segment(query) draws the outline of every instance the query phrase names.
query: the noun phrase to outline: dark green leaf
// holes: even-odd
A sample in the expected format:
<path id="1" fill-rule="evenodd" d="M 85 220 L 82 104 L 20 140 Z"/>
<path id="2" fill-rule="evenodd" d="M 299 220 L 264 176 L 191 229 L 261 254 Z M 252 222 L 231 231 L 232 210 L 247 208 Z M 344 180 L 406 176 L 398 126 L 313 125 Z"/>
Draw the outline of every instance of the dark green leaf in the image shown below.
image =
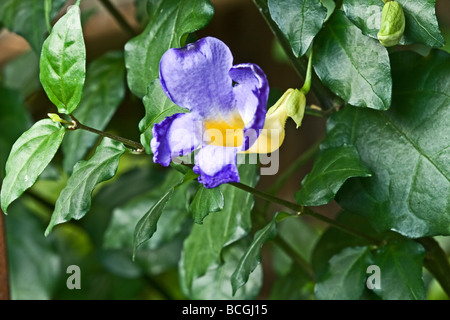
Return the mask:
<path id="1" fill-rule="evenodd" d="M 23 133 L 15 143 L 12 148 L 6 164 L 6 175 L 2 183 L 1 198 L 1 205 L 2 209 L 6 214 L 8 206 L 16 199 L 19 198 L 24 191 L 31 187 L 53 158 L 57 151 L 62 141 L 66 129 L 60 125 L 53 122 L 49 119 L 44 119 L 34 124 L 30 129 Z"/>
<path id="2" fill-rule="evenodd" d="M 268 0 L 268 7 L 272 18 L 286 37 L 290 44 L 293 52 L 296 57 L 303 56 L 311 45 L 312 41 L 322 27 L 324 21 L 327 16 L 327 10 L 319 1 L 313 0 Z"/>
<path id="3" fill-rule="evenodd" d="M 341 11 L 337 10 L 316 38 L 314 44 L 313 66 L 317 74 L 324 84 L 340 97 L 350 104 L 355 106 L 383 110 L 389 109 L 391 103 L 392 83 L 389 57 L 386 49 L 377 40 L 364 36 L 358 28 L 351 23 Z"/>
<path id="4" fill-rule="evenodd" d="M 376 252 L 374 256 L 373 264 L 380 268 L 380 289 L 375 288 L 372 290 L 384 300 L 421 300 L 426 299 L 425 289 L 422 272 L 423 268 L 423 262 L 425 255 L 425 249 L 419 243 L 410 240 L 400 242 L 386 245 Z"/>
<path id="5" fill-rule="evenodd" d="M 448 195 L 450 194 L 449 144 L 450 138 L 450 98 L 448 94 L 450 83 L 450 54 L 436 50 L 427 58 L 411 52 L 400 52 L 392 56 L 394 91 L 392 110 L 385 112 L 348 107 L 331 117 L 327 126 L 328 135 L 326 148 L 352 143 L 358 150 L 361 160 L 371 171 L 372 177 L 365 179 L 356 178 L 347 181 L 341 189 L 336 198 L 342 206 L 352 212 L 367 216 L 376 229 L 383 230 L 393 229 L 409 237 L 418 237 L 441 234 L 450 235 L 450 215 Z"/>
<path id="6" fill-rule="evenodd" d="M 439 29 L 438 22 L 436 18 L 435 11 L 436 0 L 418 0 L 414 1 L 404 0 L 396 0 L 402 6 L 405 16 L 406 24 L 403 36 L 399 44 L 403 45 L 408 44 L 420 43 L 434 47 L 442 47 L 445 41 Z M 352 0 L 343 0 L 343 9 L 348 17 L 364 34 L 377 39 L 377 34 L 380 28 L 381 20 L 381 14 L 383 7 L 383 2 L 376 0 L 368 0 L 364 1 Z"/>
<path id="7" fill-rule="evenodd" d="M 277 277 L 275 280 L 271 290 L 269 300 L 311 300 L 313 297 L 312 290 L 313 292 L 313 285 L 310 279 L 306 273 L 296 265 L 292 264 L 289 269 L 287 273 Z"/>
<path id="8" fill-rule="evenodd" d="M 47 32 L 46 15 L 44 1 L 28 0 L 2 0 L 0 3 L 0 20 L 6 28 L 24 37 L 29 43 L 35 52 L 39 54 Z M 48 14 L 49 18 L 54 18 L 58 12 L 58 11 L 64 4 L 66 0 L 54 0 L 51 6 L 51 10 Z"/>
<path id="9" fill-rule="evenodd" d="M 72 174 L 68 180 L 66 185 L 60 194 L 56 202 L 54 211 L 49 224 L 45 232 L 47 236 L 55 225 L 74 219 L 79 220 L 90 210 L 92 193 L 97 185 L 102 182 L 111 179 L 116 173 L 120 157 L 126 150 L 123 144 L 119 143 L 108 138 L 104 138 L 102 142 L 97 148 L 95 154 L 88 160 L 78 162 L 75 166 Z"/>
<path id="10" fill-rule="evenodd" d="M 264 243 L 276 237 L 277 233 L 277 227 L 278 223 L 276 214 L 273 219 L 264 227 L 256 232 L 250 245 L 247 249 L 244 254 L 239 261 L 237 266 L 231 277 L 231 283 L 233 291 L 233 295 L 236 294 L 237 290 L 244 285 L 245 285 L 248 280 L 250 275 L 261 262 L 261 250 Z"/>
<path id="11" fill-rule="evenodd" d="M 247 282 L 237 293 L 233 295 L 230 280 L 240 258 L 244 255 L 245 251 L 249 244 L 250 239 L 244 238 L 224 248 L 222 252 L 223 262 L 219 267 L 209 269 L 204 275 L 195 279 L 189 291 L 185 286 L 184 288 L 185 283 L 182 282 L 183 290 L 189 299 L 202 300 L 246 300 L 255 299 L 260 292 L 262 285 L 262 266 L 257 266 L 255 270 L 251 273 Z M 185 273 L 186 269 L 183 264 L 185 260 L 181 260 L 180 271 L 180 275 L 182 279 L 186 279 Z"/>
<path id="12" fill-rule="evenodd" d="M 0 86 L 0 180 L 5 176 L 5 166 L 8 156 L 15 141 L 19 138 L 21 134 L 29 128 L 30 124 L 30 120 L 23 100 L 19 92 L 7 89 Z"/>
<path id="13" fill-rule="evenodd" d="M 95 128 L 99 130 L 103 130 L 109 122 L 125 96 L 125 71 L 123 59 L 123 54 L 120 52 L 110 52 L 96 60 L 88 67 L 84 93 L 78 108 L 73 113 L 76 118 L 83 124 Z M 83 158 L 88 150 L 93 146 L 98 137 L 96 134 L 82 130 L 76 130 L 68 134 L 64 140 L 62 145 L 62 149 L 64 153 L 64 159 L 63 163 L 65 171 L 69 173 L 71 172 L 75 163 Z"/>
<path id="14" fill-rule="evenodd" d="M 246 236 L 251 231 L 251 211 L 254 201 L 251 194 L 230 185 L 223 185 L 219 187 L 223 194 L 225 202 L 223 210 L 214 214 L 209 215 L 203 220 L 203 224 L 194 224 L 190 234 L 184 244 L 182 259 L 183 273 L 183 277 L 182 281 L 189 291 L 195 279 L 205 274 L 207 270 L 218 267 L 221 263 L 221 252 L 224 247 Z M 242 183 L 252 186 L 256 184 L 258 177 L 256 166 L 248 165 L 241 165 L 239 170 Z"/>
<path id="15" fill-rule="evenodd" d="M 351 177 L 369 177 L 370 173 L 366 167 L 361 163 L 357 150 L 354 146 L 348 145 L 335 148 L 331 148 L 320 152 L 310 173 L 303 178 L 301 190 L 296 193 L 295 197 L 298 203 L 307 206 L 315 206 L 327 204 L 333 199 L 344 182 Z"/>
<path id="16" fill-rule="evenodd" d="M 85 80 L 86 66 L 86 52 L 80 19 L 80 10 L 78 6 L 74 4 L 65 15 L 58 20 L 49 36 L 44 42 L 40 59 L 40 81 L 47 95 L 53 104 L 55 104 L 60 113 L 71 114 L 78 106 L 80 102 Z"/>
<path id="17" fill-rule="evenodd" d="M 198 189 L 190 206 L 190 211 L 193 216 L 195 222 L 201 224 L 203 220 L 209 213 L 213 212 L 217 212 L 222 210 L 224 206 L 224 198 L 222 193 L 219 188 L 208 189 L 200 185 Z"/>
<path id="18" fill-rule="evenodd" d="M 128 85 L 131 91 L 140 98 L 146 94 L 147 86 L 158 77 L 159 71 L 159 64 L 161 57 L 168 48 L 179 47 L 182 45 L 181 40 L 182 36 L 188 33 L 196 31 L 202 28 L 208 24 L 214 13 L 214 9 L 209 0 L 158 0 L 149 3 L 149 22 L 144 30 L 141 34 L 127 42 L 125 46 L 125 57 L 127 72 Z"/>
<path id="19" fill-rule="evenodd" d="M 32 50 L 28 50 L 28 51 L 20 55 L 16 58 L 8 62 L 3 68 L 2 77 L 2 81 L 5 87 L 20 91 L 24 97 L 28 97 L 32 93 L 40 89 L 39 74 L 39 56 Z"/>
<path id="20" fill-rule="evenodd" d="M 57 284 L 61 280 L 60 276 L 61 272 L 61 258 L 55 250 L 53 240 L 46 238 L 42 235 L 42 226 L 41 222 L 27 207 L 21 199 L 10 206 L 10 215 L 5 217 L 6 232 L 8 249 L 8 257 L 10 276 L 11 298 L 17 300 L 44 300 L 51 299 Z"/>
<path id="21" fill-rule="evenodd" d="M 145 108 L 145 117 L 139 122 L 139 128 L 141 133 L 141 142 L 148 154 L 152 153 L 150 146 L 150 143 L 153 136 L 152 131 L 153 125 L 176 113 L 185 113 L 187 110 L 177 106 L 169 99 L 162 89 L 159 79 L 156 79 L 150 83 L 147 89 L 147 94 L 143 97 L 143 101 Z"/>
<path id="22" fill-rule="evenodd" d="M 318 280 L 315 287 L 315 297 L 319 300 L 354 300 L 360 298 L 366 285 L 367 267 L 373 264 L 371 255 L 368 247 L 350 247 L 345 249 L 331 258 L 329 262 L 329 267 L 327 272 L 324 277 Z"/>

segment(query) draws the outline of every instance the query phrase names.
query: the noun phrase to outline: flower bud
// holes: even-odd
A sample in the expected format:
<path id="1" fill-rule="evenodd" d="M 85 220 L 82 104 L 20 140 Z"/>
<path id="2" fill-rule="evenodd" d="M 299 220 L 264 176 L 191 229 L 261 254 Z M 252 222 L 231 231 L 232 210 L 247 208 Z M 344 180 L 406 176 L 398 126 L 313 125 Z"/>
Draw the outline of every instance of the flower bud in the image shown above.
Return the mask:
<path id="1" fill-rule="evenodd" d="M 398 44 L 403 34 L 405 27 L 405 18 L 403 10 L 401 6 L 398 2 L 394 1 L 387 1 L 384 6 L 382 11 L 381 26 L 377 36 L 381 44 L 386 47 L 390 47 Z"/>
<path id="2" fill-rule="evenodd" d="M 304 94 L 304 93 L 299 90 L 295 89 L 289 96 L 287 99 L 286 104 L 286 111 L 287 115 L 293 119 L 296 124 L 296 127 L 299 128 L 302 122 L 303 117 L 304 115 L 306 104 L 306 98 Z"/>

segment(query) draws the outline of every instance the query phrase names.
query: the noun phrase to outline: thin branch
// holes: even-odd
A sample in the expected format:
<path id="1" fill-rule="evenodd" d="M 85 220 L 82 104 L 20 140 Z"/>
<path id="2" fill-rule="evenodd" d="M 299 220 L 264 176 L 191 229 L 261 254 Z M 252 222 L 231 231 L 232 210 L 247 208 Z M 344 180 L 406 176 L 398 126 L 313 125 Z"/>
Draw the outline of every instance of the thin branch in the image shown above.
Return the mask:
<path id="1" fill-rule="evenodd" d="M 103 5 L 115 19 L 121 27 L 124 30 L 128 33 L 133 37 L 138 35 L 139 34 L 127 21 L 119 11 L 110 1 L 111 0 L 100 0 L 100 1 Z"/>
<path id="2" fill-rule="evenodd" d="M 94 128 L 84 125 L 77 120 L 73 115 L 71 115 L 72 121 L 73 119 L 72 124 L 68 129 L 73 130 L 82 129 L 96 134 L 105 137 L 118 141 L 126 145 L 135 149 L 135 152 L 139 153 L 143 153 L 144 152 L 144 148 L 142 144 L 138 142 L 125 138 L 106 132 L 98 130 Z"/>

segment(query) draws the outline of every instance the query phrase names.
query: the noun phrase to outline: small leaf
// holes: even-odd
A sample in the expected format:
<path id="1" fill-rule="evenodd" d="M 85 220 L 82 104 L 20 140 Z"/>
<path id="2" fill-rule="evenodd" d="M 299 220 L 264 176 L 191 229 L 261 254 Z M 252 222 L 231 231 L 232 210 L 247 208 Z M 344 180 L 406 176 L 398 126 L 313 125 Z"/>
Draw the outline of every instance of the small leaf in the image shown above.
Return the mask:
<path id="1" fill-rule="evenodd" d="M 6 175 L 2 183 L 1 198 L 1 202 L 2 210 L 7 214 L 7 208 L 13 201 L 21 196 L 23 192 L 32 186 L 53 158 L 57 151 L 62 141 L 65 132 L 65 128 L 49 119 L 45 119 L 37 122 L 28 130 L 22 134 L 14 144 L 6 164 Z"/>
<path id="2" fill-rule="evenodd" d="M 72 174 L 69 178 L 66 185 L 60 194 L 56 202 L 54 211 L 49 224 L 45 232 L 46 237 L 49 234 L 55 225 L 74 219 L 79 220 L 90 210 L 92 193 L 97 185 L 102 182 L 111 179 L 116 173 L 121 155 L 125 152 L 126 148 L 122 144 L 105 137 L 102 142 L 97 148 L 95 154 L 88 160 L 78 162 L 75 166 Z"/>
<path id="3" fill-rule="evenodd" d="M 351 105 L 381 110 L 387 110 L 391 105 L 392 83 L 389 57 L 386 49 L 377 40 L 364 36 L 359 29 L 349 21 L 342 11 L 336 10 L 333 14 L 323 30 L 319 33 L 314 42 L 313 66 L 321 81 L 340 97 Z"/>
<path id="4" fill-rule="evenodd" d="M 251 229 L 251 212 L 254 202 L 253 196 L 247 192 L 241 190 L 231 185 L 223 185 L 219 187 L 224 196 L 224 207 L 222 211 L 209 215 L 203 220 L 203 224 L 194 224 L 190 234 L 184 243 L 182 259 L 181 263 L 183 267 L 183 276 L 181 280 L 187 290 L 191 290 L 195 279 L 200 277 L 205 274 L 208 270 L 218 267 L 221 263 L 221 253 L 223 248 L 248 235 Z M 257 168 L 253 165 L 241 165 L 239 168 L 241 182 L 254 187 L 258 179 Z"/>
<path id="5" fill-rule="evenodd" d="M 370 171 L 361 163 L 356 147 L 348 145 L 321 151 L 318 156 L 310 173 L 306 175 L 302 182 L 301 190 L 296 193 L 295 197 L 298 203 L 307 206 L 317 206 L 327 204 L 333 199 L 340 188 L 346 180 L 352 177 L 370 177 Z"/>
<path id="6" fill-rule="evenodd" d="M 440 31 L 435 11 L 436 0 L 417 0 L 413 1 L 405 0 L 396 0 L 402 6 L 405 16 L 405 30 L 403 36 L 398 44 L 403 45 L 418 43 L 424 44 L 433 47 L 442 47 L 445 41 Z M 343 0 L 343 9 L 348 18 L 366 35 L 376 39 L 381 26 L 381 15 L 383 7 L 383 2 L 376 0 L 367 0 L 363 1 L 355 0 Z"/>
<path id="7" fill-rule="evenodd" d="M 150 145 L 153 137 L 152 130 L 155 123 L 159 123 L 167 117 L 177 113 L 184 113 L 188 110 L 177 106 L 169 99 L 162 89 L 159 79 L 156 79 L 150 83 L 147 89 L 147 93 L 143 98 L 143 103 L 145 107 L 145 117 L 139 122 L 139 127 L 141 134 L 141 142 L 148 154 L 152 153 Z"/>
<path id="8" fill-rule="evenodd" d="M 43 44 L 40 61 L 40 81 L 47 95 L 51 101 L 58 109 L 59 113 L 71 114 L 79 105 L 85 80 L 86 66 L 86 52 L 80 19 L 80 10 L 78 6 L 74 4 L 64 16 L 60 18 L 54 26 L 50 35 Z"/>
<path id="9" fill-rule="evenodd" d="M 244 285 L 245 285 L 248 280 L 250 275 L 254 270 L 261 262 L 261 249 L 264 243 L 276 237 L 277 233 L 277 227 L 278 223 L 277 218 L 278 214 L 276 214 L 272 220 L 264 227 L 256 232 L 250 245 L 240 260 L 236 268 L 231 277 L 231 283 L 233 291 L 233 295 L 236 294 L 237 290 Z"/>
<path id="10" fill-rule="evenodd" d="M 172 187 L 163 195 L 137 223 L 135 229 L 134 233 L 133 256 L 133 260 L 136 253 L 137 248 L 143 243 L 152 237 L 156 231 L 157 227 L 157 223 L 167 203 L 173 195 L 174 191 L 174 187 Z"/>
<path id="11" fill-rule="evenodd" d="M 224 206 L 224 198 L 222 193 L 219 188 L 208 189 L 201 185 L 200 185 L 191 203 L 190 207 L 190 211 L 192 214 L 195 222 L 201 225 L 203 220 L 210 212 L 217 212 L 222 210 Z"/>
<path id="12" fill-rule="evenodd" d="M 127 79 L 130 90 L 139 97 L 143 97 L 146 93 L 147 86 L 158 77 L 159 71 L 159 62 L 162 56 L 169 48 L 178 47 L 182 45 L 181 40 L 184 35 L 199 30 L 208 24 L 214 13 L 214 9 L 209 0 L 158 0 L 149 2 L 149 22 L 144 30 L 141 34 L 127 42 L 125 46 L 125 57 L 127 72 Z"/>
<path id="13" fill-rule="evenodd" d="M 205 274 L 200 277 L 196 278 L 189 291 L 182 282 L 182 288 L 184 293 L 189 299 L 198 300 L 249 300 L 256 299 L 261 290 L 263 282 L 262 279 L 263 271 L 260 265 L 252 272 L 246 284 L 235 294 L 233 294 L 230 280 L 238 262 L 244 253 L 249 244 L 250 240 L 246 237 L 224 248 L 222 252 L 223 262 L 220 266 L 208 270 Z M 181 279 L 186 278 L 184 274 L 185 270 L 182 259 L 179 266 Z"/>
<path id="14" fill-rule="evenodd" d="M 268 7 L 272 18 L 289 41 L 293 52 L 296 57 L 303 56 L 311 45 L 312 41 L 322 27 L 323 23 L 327 16 L 327 9 L 322 5 L 320 1 L 314 0 L 268 0 Z"/>
<path id="15" fill-rule="evenodd" d="M 384 300 L 422 300 L 426 299 L 426 295 L 423 277 L 423 262 L 425 255 L 425 249 L 417 242 L 410 240 L 385 245 L 375 253 L 373 263 L 380 268 L 380 289 L 375 288 L 372 290 Z"/>
<path id="16" fill-rule="evenodd" d="M 73 112 L 74 116 L 83 124 L 103 131 L 110 121 L 125 96 L 125 70 L 122 52 L 112 51 L 93 61 L 88 67 L 87 76 L 83 96 L 78 108 Z M 75 130 L 67 135 L 62 144 L 62 150 L 64 154 L 63 165 L 65 171 L 71 174 L 74 164 L 83 158 L 98 138 L 98 135 L 84 130 Z"/>
<path id="17" fill-rule="evenodd" d="M 319 279 L 315 287 L 315 297 L 319 300 L 355 300 L 360 298 L 366 286 L 367 267 L 373 264 L 371 255 L 368 247 L 360 246 L 362 247 L 350 247 L 345 249 L 331 258 L 329 262 L 329 267 L 327 272 L 322 279 Z"/>

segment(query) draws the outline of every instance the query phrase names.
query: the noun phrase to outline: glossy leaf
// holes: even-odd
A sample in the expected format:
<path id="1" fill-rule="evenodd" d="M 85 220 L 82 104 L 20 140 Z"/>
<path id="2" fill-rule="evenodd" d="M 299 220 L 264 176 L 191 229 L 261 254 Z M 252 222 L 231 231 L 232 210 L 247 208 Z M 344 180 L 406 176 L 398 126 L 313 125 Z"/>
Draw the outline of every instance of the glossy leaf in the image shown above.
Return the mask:
<path id="1" fill-rule="evenodd" d="M 359 156 L 355 147 L 348 145 L 321 151 L 318 156 L 310 173 L 306 175 L 302 182 L 301 189 L 296 193 L 295 198 L 299 204 L 310 206 L 315 206 L 327 204 L 333 199 L 340 188 L 347 179 L 354 177 L 369 177 L 371 172 L 361 163 Z"/>
<path id="2" fill-rule="evenodd" d="M 375 253 L 373 263 L 380 268 L 380 289 L 375 288 L 372 290 L 384 300 L 422 300 L 426 299 L 426 295 L 423 277 L 423 262 L 425 255 L 425 249 L 417 242 L 410 240 L 389 244 L 384 246 Z"/>
<path id="3" fill-rule="evenodd" d="M 162 89 L 159 79 L 156 79 L 150 83 L 147 89 L 147 94 L 143 97 L 143 101 L 145 108 L 145 117 L 139 122 L 139 127 L 141 134 L 141 142 L 148 154 L 152 153 L 150 146 L 151 140 L 153 138 L 152 129 L 155 123 L 159 123 L 167 117 L 177 113 L 185 113 L 187 110 L 176 105 L 169 99 Z"/>
<path id="4" fill-rule="evenodd" d="M 193 216 L 195 222 L 201 224 L 203 220 L 209 213 L 213 212 L 217 212 L 222 210 L 224 206 L 224 197 L 222 193 L 219 188 L 208 189 L 200 185 L 191 203 L 190 207 L 190 211 Z"/>
<path id="5" fill-rule="evenodd" d="M 5 176 L 5 166 L 8 156 L 15 141 L 19 138 L 21 134 L 29 128 L 30 124 L 30 118 L 28 114 L 22 97 L 19 92 L 5 88 L 0 86 L 0 180 Z"/>
<path id="6" fill-rule="evenodd" d="M 23 192 L 32 186 L 53 158 L 59 148 L 65 132 L 65 128 L 60 125 L 53 122 L 49 119 L 45 119 L 37 122 L 28 130 L 22 134 L 14 144 L 12 148 L 6 164 L 6 175 L 2 183 L 1 198 L 1 204 L 2 210 L 6 213 L 9 205 L 15 200 L 21 196 Z"/>
<path id="7" fill-rule="evenodd" d="M 45 232 L 45 236 L 49 234 L 55 225 L 74 219 L 79 220 L 90 210 L 92 193 L 97 185 L 102 182 L 111 179 L 116 173 L 121 155 L 125 152 L 126 148 L 122 144 L 105 137 L 102 142 L 97 148 L 95 154 L 88 160 L 78 162 L 75 166 L 72 174 L 68 180 L 66 185 L 60 194 L 56 202 L 54 211 L 49 224 Z"/>
<path id="8" fill-rule="evenodd" d="M 60 113 L 71 114 L 78 106 L 80 102 L 85 81 L 86 65 L 86 52 L 80 18 L 80 11 L 79 6 L 75 5 L 69 8 L 67 13 L 56 22 L 49 37 L 44 42 L 40 58 L 40 81 L 48 97 L 52 103 L 56 105 Z"/>
<path id="9" fill-rule="evenodd" d="M 363 292 L 366 285 L 367 267 L 373 264 L 371 254 L 367 247 L 362 246 L 360 247 L 350 247 L 345 249 L 331 258 L 329 262 L 329 267 L 327 272 L 322 279 L 318 280 L 315 286 L 315 297 L 319 300 L 354 300 L 359 299 Z"/>
<path id="10" fill-rule="evenodd" d="M 122 101 L 125 95 L 125 71 L 123 59 L 123 54 L 120 52 L 110 52 L 94 61 L 88 67 L 84 93 L 78 108 L 72 114 L 83 124 L 100 130 L 104 130 Z M 63 142 L 62 147 L 64 155 L 63 165 L 66 172 L 71 173 L 76 162 L 82 159 L 98 138 L 98 135 L 84 130 L 75 130 L 67 135 Z"/>
<path id="11" fill-rule="evenodd" d="M 247 249 L 237 265 L 236 269 L 233 273 L 231 279 L 231 283 L 233 291 L 233 294 L 236 294 L 237 290 L 244 285 L 245 285 L 248 280 L 250 275 L 261 262 L 261 250 L 263 245 L 268 241 L 276 237 L 277 233 L 277 227 L 278 223 L 276 214 L 275 217 L 264 227 L 256 232 L 250 245 Z"/>
<path id="12" fill-rule="evenodd" d="M 312 0 L 268 0 L 268 7 L 270 11 L 271 18 L 274 20 L 289 42 L 293 52 L 296 57 L 303 56 L 311 45 L 312 41 L 322 27 L 324 21 L 327 16 L 327 9 L 322 5 L 320 1 Z"/>
<path id="13" fill-rule="evenodd" d="M 147 86 L 159 76 L 159 62 L 164 52 L 170 48 L 182 46 L 181 40 L 184 35 L 198 30 L 204 27 L 208 24 L 214 13 L 214 9 L 209 0 L 158 0 L 149 3 L 149 22 L 144 30 L 141 34 L 127 42 L 125 46 L 125 57 L 127 72 L 127 79 L 130 90 L 139 97 L 143 97 L 146 94 Z"/>
<path id="14" fill-rule="evenodd" d="M 200 277 L 206 273 L 209 269 L 217 268 L 221 263 L 221 254 L 224 247 L 246 236 L 251 231 L 251 212 L 254 202 L 253 195 L 230 185 L 223 185 L 219 187 L 225 199 L 223 210 L 209 215 L 203 220 L 203 224 L 194 224 L 190 234 L 184 243 L 183 254 L 180 262 L 183 268 L 183 282 L 188 290 L 192 290 L 192 284 L 196 278 Z M 241 182 L 248 185 L 254 186 L 258 179 L 256 167 L 252 165 L 242 165 L 239 169 Z"/>
<path id="15" fill-rule="evenodd" d="M 436 0 L 418 0 L 414 1 L 402 0 L 396 0 L 402 6 L 405 16 L 405 31 L 399 43 L 401 45 L 419 43 L 434 47 L 442 47 L 445 41 L 440 31 L 435 12 Z M 343 0 L 343 9 L 348 18 L 366 35 L 376 39 L 381 23 L 381 14 L 384 4 L 383 2 L 375 0 L 360 1 L 356 0 Z"/>
<path id="16" fill-rule="evenodd" d="M 351 23 L 341 11 L 337 10 L 333 14 L 330 19 L 314 41 L 314 47 L 313 66 L 321 81 L 340 97 L 351 105 L 381 110 L 389 109 L 391 103 L 392 85 L 389 56 L 385 48 L 377 40 L 364 36 L 358 28 Z"/>
<path id="17" fill-rule="evenodd" d="M 450 190 L 449 149 L 450 131 L 450 99 L 448 93 L 450 82 L 450 54 L 435 50 L 427 58 L 412 52 L 402 52 L 392 55 L 392 60 L 395 91 L 391 110 L 384 112 L 348 107 L 331 117 L 327 125 L 328 137 L 326 147 L 334 147 L 352 143 L 357 149 L 362 162 L 372 172 L 372 177 L 363 179 L 356 178 L 347 181 L 341 189 L 336 198 L 340 205 L 352 212 L 366 216 L 379 231 L 393 229 L 409 237 L 418 237 L 450 234 L 450 214 L 448 196 Z"/>
<path id="18" fill-rule="evenodd" d="M 35 52 L 39 54 L 47 32 L 46 14 L 50 20 L 50 18 L 54 18 L 65 2 L 64 0 L 54 0 L 49 8 L 46 8 L 44 1 L 28 0 L 2 0 L 0 3 L 0 20 L 6 28 L 24 37 L 29 43 Z"/>
<path id="19" fill-rule="evenodd" d="M 247 300 L 256 299 L 262 288 L 262 281 L 263 271 L 260 265 L 251 273 L 248 280 L 244 286 L 233 295 L 230 280 L 240 258 L 244 255 L 245 251 L 249 244 L 250 239 L 244 238 L 224 248 L 222 252 L 223 262 L 219 267 L 209 269 L 205 274 L 200 277 L 195 279 L 190 290 L 183 287 L 184 283 L 182 283 L 182 287 L 185 294 L 189 299 L 200 300 Z M 186 278 L 184 274 L 186 270 L 181 263 L 180 273 L 182 280 Z"/>

